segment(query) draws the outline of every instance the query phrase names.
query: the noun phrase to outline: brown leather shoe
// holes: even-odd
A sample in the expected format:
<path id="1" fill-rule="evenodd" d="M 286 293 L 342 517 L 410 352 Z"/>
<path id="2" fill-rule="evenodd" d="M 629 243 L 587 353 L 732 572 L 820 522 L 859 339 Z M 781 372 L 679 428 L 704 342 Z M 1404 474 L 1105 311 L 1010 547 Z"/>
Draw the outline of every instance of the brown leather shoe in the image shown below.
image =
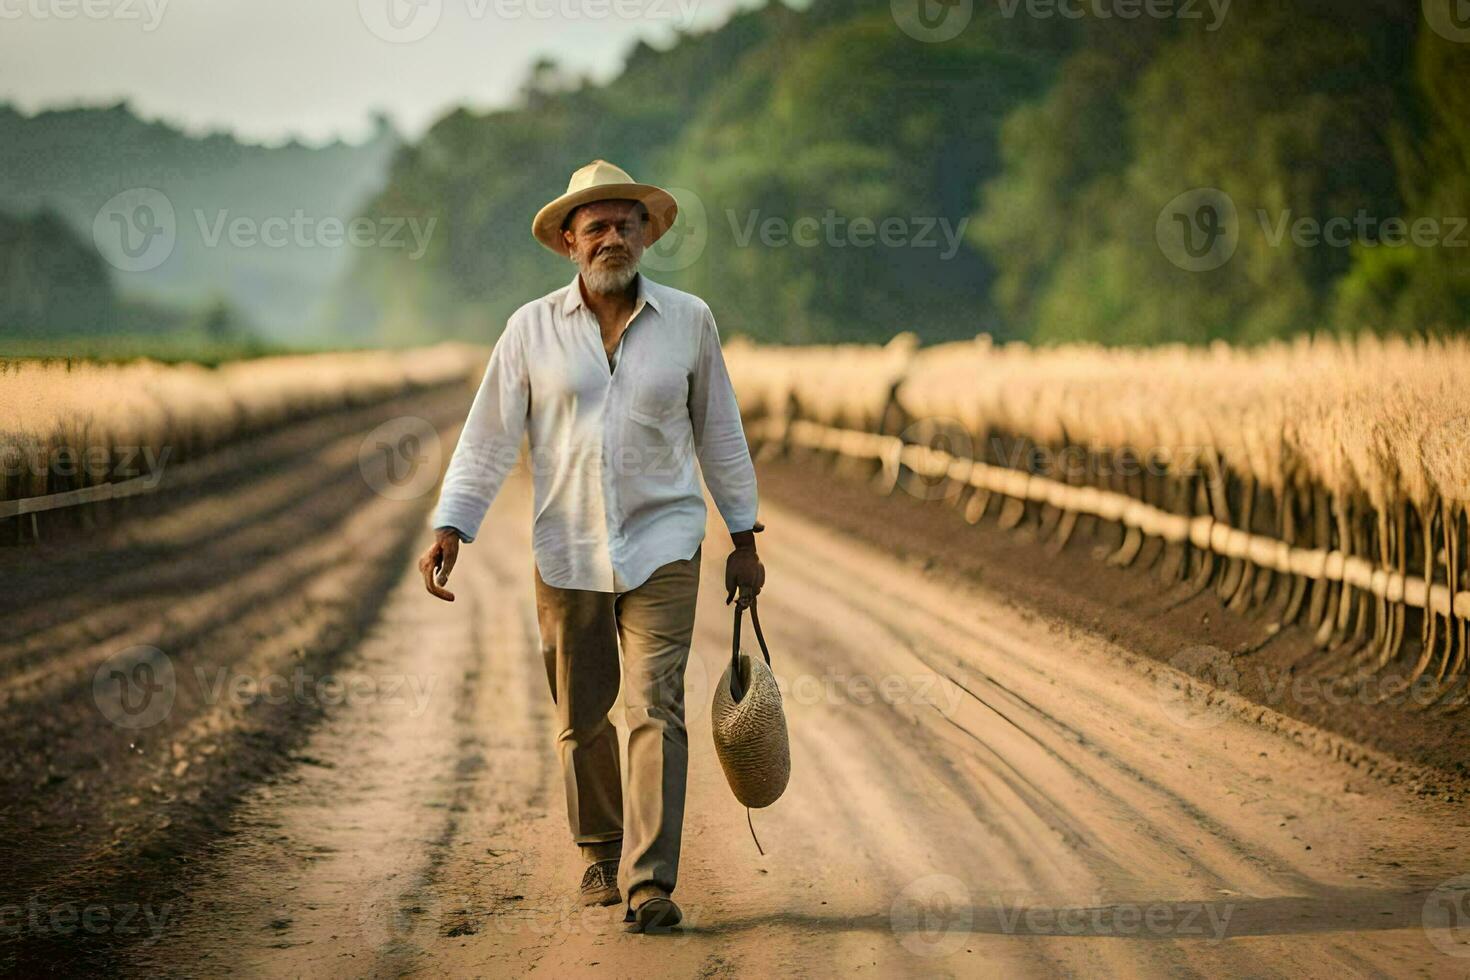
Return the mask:
<path id="1" fill-rule="evenodd" d="M 630 908 L 625 931 L 632 933 L 657 934 L 667 933 L 679 925 L 682 919 L 682 912 L 672 898 L 666 895 L 656 894 L 639 902 L 635 908 Z"/>
<path id="2" fill-rule="evenodd" d="M 617 858 L 595 862 L 588 866 L 579 888 L 584 906 L 608 906 L 618 903 L 621 898 L 617 883 L 620 862 Z"/>

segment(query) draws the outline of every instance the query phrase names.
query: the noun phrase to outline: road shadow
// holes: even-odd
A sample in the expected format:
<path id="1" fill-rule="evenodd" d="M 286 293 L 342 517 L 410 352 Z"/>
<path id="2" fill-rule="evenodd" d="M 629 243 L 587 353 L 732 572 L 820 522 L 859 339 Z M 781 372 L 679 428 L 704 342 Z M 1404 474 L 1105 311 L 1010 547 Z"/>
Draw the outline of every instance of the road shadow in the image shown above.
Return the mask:
<path id="1" fill-rule="evenodd" d="M 956 930 L 983 935 L 1214 941 L 1241 937 L 1437 928 L 1470 927 L 1470 922 L 1447 903 L 1430 903 L 1436 889 L 1424 887 L 1405 890 L 1331 889 L 1307 896 L 1229 897 L 1214 901 L 1163 900 L 1113 903 L 1094 906 L 1052 906 L 1017 903 L 998 895 L 992 902 L 968 903 L 896 901 L 892 907 L 854 916 L 795 911 L 773 912 L 724 920 L 690 921 L 685 928 L 693 934 L 710 936 L 731 935 L 748 930 L 789 927 L 805 932 L 943 933 Z"/>

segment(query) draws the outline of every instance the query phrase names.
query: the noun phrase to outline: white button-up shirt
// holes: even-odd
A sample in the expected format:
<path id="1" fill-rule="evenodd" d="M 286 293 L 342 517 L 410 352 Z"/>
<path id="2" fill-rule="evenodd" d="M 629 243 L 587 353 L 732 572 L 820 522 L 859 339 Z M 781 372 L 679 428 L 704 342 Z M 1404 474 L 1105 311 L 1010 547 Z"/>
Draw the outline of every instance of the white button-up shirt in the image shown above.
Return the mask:
<path id="1" fill-rule="evenodd" d="M 755 474 L 714 318 L 706 302 L 693 295 L 650 281 L 640 272 L 635 310 L 619 342 L 615 367 L 610 367 L 597 318 L 584 304 L 578 280 L 516 310 L 496 344 L 445 476 L 432 524 L 456 529 L 464 541 L 473 541 L 486 511 L 519 457 L 522 437 L 528 430 L 534 491 L 533 551 L 543 581 L 557 587 L 619 593 L 638 587 L 659 565 L 692 557 L 704 538 L 707 510 L 694 467 L 694 457 L 728 530 L 739 533 L 755 526 L 758 499 Z"/>

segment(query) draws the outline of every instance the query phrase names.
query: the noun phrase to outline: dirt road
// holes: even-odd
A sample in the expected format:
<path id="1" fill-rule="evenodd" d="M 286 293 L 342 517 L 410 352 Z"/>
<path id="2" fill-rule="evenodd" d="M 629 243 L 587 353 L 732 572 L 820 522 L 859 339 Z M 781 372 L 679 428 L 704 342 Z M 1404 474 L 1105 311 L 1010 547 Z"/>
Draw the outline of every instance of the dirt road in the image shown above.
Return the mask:
<path id="1" fill-rule="evenodd" d="M 300 725 L 281 762 L 242 775 L 219 826 L 177 842 L 168 890 L 149 892 L 154 931 L 121 947 L 111 965 L 136 974 L 285 976 L 681 976 L 1462 975 L 1470 968 L 1470 918 L 1457 877 L 1470 869 L 1464 810 L 1425 801 L 1181 694 L 1168 677 L 1144 675 L 1123 651 L 939 574 L 927 573 L 764 498 L 762 619 L 788 703 L 794 774 L 785 798 L 753 817 L 767 856 L 760 857 L 720 773 L 709 738 L 709 689 L 728 653 L 730 618 L 720 585 L 726 538 L 715 516 L 707 539 L 700 612 L 689 678 L 691 780 L 679 890 L 690 928 L 675 937 L 625 936 L 616 909 L 584 911 L 573 899 L 580 868 L 567 836 L 534 614 L 529 541 L 530 487 L 523 471 L 512 478 L 487 519 L 485 537 L 462 552 L 452 606 L 426 597 L 402 548 L 362 527 L 302 550 L 292 592 L 339 580 L 327 569 L 366 561 L 390 577 L 386 596 L 329 662 L 295 657 L 341 682 L 329 693 L 288 699 L 269 726 Z M 227 648 L 242 650 L 224 681 L 176 654 L 180 705 L 208 690 L 268 688 L 292 663 L 257 649 L 281 644 L 270 615 L 247 621 L 251 593 L 239 592 Z M 361 497 L 344 482 L 334 497 L 361 505 L 338 521 L 385 519 L 410 537 L 424 509 Z M 156 813 L 208 808 L 207 792 Z M 248 752 L 249 738 L 236 735 L 223 750 Z M 109 860 L 123 878 L 137 855 Z"/>

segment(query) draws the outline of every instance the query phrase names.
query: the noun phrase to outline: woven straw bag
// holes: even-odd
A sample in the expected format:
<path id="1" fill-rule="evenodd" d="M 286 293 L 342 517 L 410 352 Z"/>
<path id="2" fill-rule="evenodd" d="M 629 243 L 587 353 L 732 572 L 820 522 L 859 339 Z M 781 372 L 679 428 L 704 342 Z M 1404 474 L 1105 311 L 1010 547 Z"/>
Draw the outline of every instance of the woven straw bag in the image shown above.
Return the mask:
<path id="1" fill-rule="evenodd" d="M 740 652 L 742 608 L 736 605 L 731 661 L 715 690 L 712 711 L 713 739 L 726 778 L 736 798 L 748 808 L 763 808 L 776 801 L 784 791 L 790 778 L 790 759 L 788 735 L 780 691 L 770 667 L 770 655 L 760 627 L 755 600 L 750 601 L 751 619 L 765 662 Z"/>

